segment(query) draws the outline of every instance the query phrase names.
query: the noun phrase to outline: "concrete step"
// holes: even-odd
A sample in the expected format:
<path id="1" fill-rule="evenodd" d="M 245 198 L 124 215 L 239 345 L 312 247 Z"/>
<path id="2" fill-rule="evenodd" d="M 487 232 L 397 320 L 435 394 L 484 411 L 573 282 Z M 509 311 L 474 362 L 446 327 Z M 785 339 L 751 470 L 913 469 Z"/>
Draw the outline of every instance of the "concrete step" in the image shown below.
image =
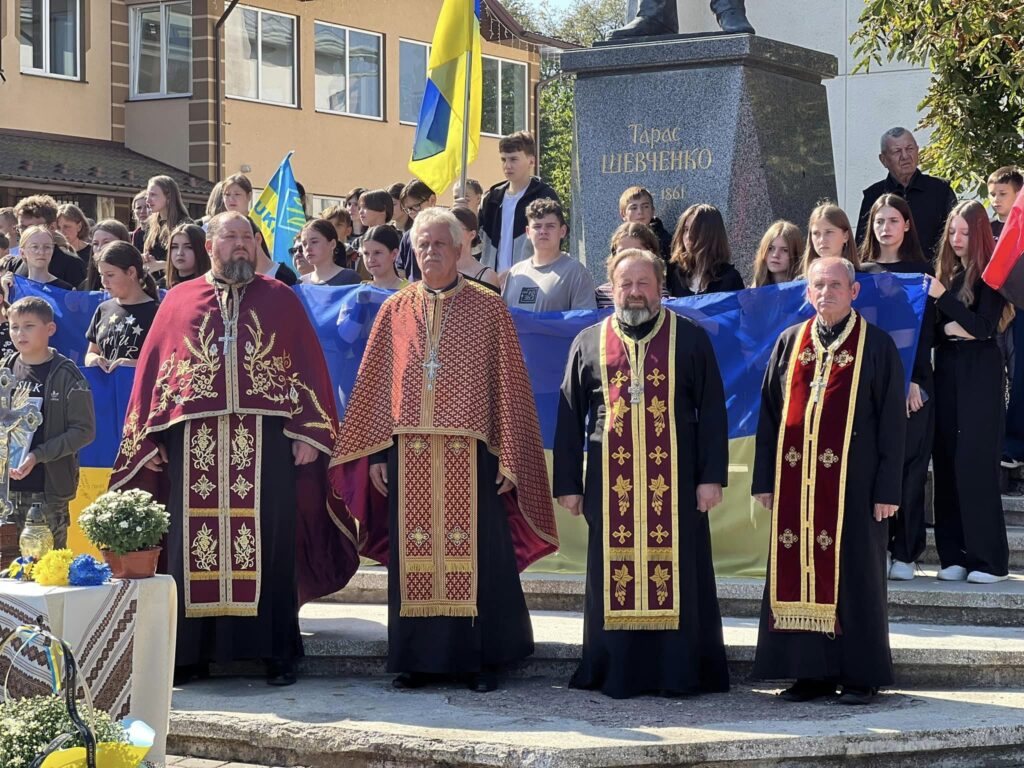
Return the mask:
<path id="1" fill-rule="evenodd" d="M 1007 526 L 1024 526 L 1024 494 L 1004 494 L 1002 497 L 1002 504 Z"/>
<path id="2" fill-rule="evenodd" d="M 1024 687 L 1024 632 L 1017 628 L 942 626 L 891 622 L 890 636 L 897 681 L 900 686 L 950 688 L 988 686 Z M 299 614 L 306 655 L 301 668 L 308 675 L 384 674 L 387 655 L 387 606 L 318 603 L 305 606 Z M 513 672 L 516 677 L 546 676 L 564 682 L 570 677 L 580 657 L 584 618 L 578 613 L 533 611 L 531 616 L 536 646 L 534 655 Z M 745 679 L 753 662 L 757 638 L 758 620 L 754 618 L 727 618 L 723 620 L 727 654 L 733 680 Z M 222 673 L 248 672 L 249 666 L 221 669 Z"/>
<path id="3" fill-rule="evenodd" d="M 174 691 L 168 747 L 172 752 L 219 760 L 314 768 L 465 768 L 474 767 L 587 768 L 681 766 L 758 768 L 772 766 L 820 766 L 850 768 L 948 768 L 966 766 L 1018 766 L 1024 764 L 1024 688 L 888 691 L 863 708 L 839 706 L 834 699 L 802 704 L 784 703 L 772 695 L 777 687 L 736 683 L 731 692 L 679 699 L 643 697 L 622 701 L 539 679 L 515 679 L 495 693 L 477 694 L 455 684 L 411 691 L 393 690 L 388 677 L 304 678 L 291 688 L 270 688 L 258 679 L 212 679 Z"/>
<path id="4" fill-rule="evenodd" d="M 1007 524 L 1007 535 L 1009 550 L 1009 564 L 1011 569 L 1024 569 L 1024 526 L 1014 526 Z M 920 561 L 923 565 L 939 565 L 939 558 L 935 546 L 935 533 L 933 528 L 927 528 L 927 543 L 925 552 Z"/>
<path id="5" fill-rule="evenodd" d="M 911 582 L 889 582 L 889 621 L 910 623 L 1009 627 L 1024 627 L 1024 575 L 1016 572 L 1008 581 L 992 585 L 940 582 L 934 578 L 934 569 L 926 569 Z M 579 612 L 583 610 L 584 581 L 582 575 L 524 573 L 521 578 L 528 605 L 533 610 L 546 610 Z M 764 586 L 763 580 L 718 578 L 717 591 L 723 617 L 755 617 L 759 615 Z M 320 602 L 387 604 L 387 572 L 381 567 L 360 568 L 346 588 Z"/>

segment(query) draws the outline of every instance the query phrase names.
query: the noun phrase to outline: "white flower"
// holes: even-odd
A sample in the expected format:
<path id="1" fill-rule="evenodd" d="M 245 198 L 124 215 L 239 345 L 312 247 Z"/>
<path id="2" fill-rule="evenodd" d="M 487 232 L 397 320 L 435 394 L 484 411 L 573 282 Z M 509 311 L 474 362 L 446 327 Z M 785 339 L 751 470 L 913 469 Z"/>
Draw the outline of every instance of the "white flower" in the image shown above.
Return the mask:
<path id="1" fill-rule="evenodd" d="M 126 520 L 122 520 L 119 524 L 119 528 L 125 529 L 129 528 L 129 524 Z"/>
<path id="2" fill-rule="evenodd" d="M 138 532 L 142 532 L 143 530 L 144 529 L 140 526 L 136 526 L 136 531 Z"/>

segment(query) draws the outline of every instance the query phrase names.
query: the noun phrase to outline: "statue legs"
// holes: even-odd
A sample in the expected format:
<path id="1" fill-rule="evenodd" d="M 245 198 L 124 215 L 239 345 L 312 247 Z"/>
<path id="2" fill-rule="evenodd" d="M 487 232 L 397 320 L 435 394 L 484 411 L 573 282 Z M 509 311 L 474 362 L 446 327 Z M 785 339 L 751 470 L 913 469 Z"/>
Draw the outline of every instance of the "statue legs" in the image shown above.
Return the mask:
<path id="1" fill-rule="evenodd" d="M 611 40 L 670 34 L 677 34 L 679 30 L 676 0 L 641 0 L 636 17 L 626 25 L 611 32 L 607 39 Z M 710 6 L 722 30 L 728 33 L 740 33 L 755 34 L 746 16 L 744 0 L 711 0 Z"/>

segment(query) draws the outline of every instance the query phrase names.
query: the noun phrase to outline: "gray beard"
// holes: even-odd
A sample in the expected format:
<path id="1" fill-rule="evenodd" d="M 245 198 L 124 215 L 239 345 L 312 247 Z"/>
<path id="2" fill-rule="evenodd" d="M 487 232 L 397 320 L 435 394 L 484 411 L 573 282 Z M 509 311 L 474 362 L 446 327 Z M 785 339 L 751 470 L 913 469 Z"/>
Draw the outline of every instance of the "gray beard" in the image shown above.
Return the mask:
<path id="1" fill-rule="evenodd" d="M 650 320 L 656 316 L 658 310 L 652 310 L 648 308 L 616 308 L 616 316 L 620 323 L 629 326 L 635 326 L 640 325 Z"/>
<path id="2" fill-rule="evenodd" d="M 220 265 L 217 276 L 224 282 L 235 285 L 246 284 L 252 281 L 256 275 L 254 266 L 249 262 L 245 260 L 232 260 L 225 264 Z"/>

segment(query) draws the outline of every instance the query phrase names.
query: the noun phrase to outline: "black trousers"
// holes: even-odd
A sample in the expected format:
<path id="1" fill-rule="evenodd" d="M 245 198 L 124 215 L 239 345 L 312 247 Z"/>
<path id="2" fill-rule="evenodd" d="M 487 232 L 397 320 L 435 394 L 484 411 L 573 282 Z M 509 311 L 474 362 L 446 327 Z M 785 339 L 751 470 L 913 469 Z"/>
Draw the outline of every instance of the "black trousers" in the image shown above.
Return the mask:
<path id="1" fill-rule="evenodd" d="M 890 519 L 890 532 L 889 551 L 894 559 L 907 563 L 915 563 L 922 555 L 926 546 L 925 513 L 925 491 L 929 463 L 931 458 L 935 426 L 933 393 L 929 392 L 930 398 L 919 411 L 910 415 L 906 423 L 906 431 L 901 503 L 896 516 Z"/>

